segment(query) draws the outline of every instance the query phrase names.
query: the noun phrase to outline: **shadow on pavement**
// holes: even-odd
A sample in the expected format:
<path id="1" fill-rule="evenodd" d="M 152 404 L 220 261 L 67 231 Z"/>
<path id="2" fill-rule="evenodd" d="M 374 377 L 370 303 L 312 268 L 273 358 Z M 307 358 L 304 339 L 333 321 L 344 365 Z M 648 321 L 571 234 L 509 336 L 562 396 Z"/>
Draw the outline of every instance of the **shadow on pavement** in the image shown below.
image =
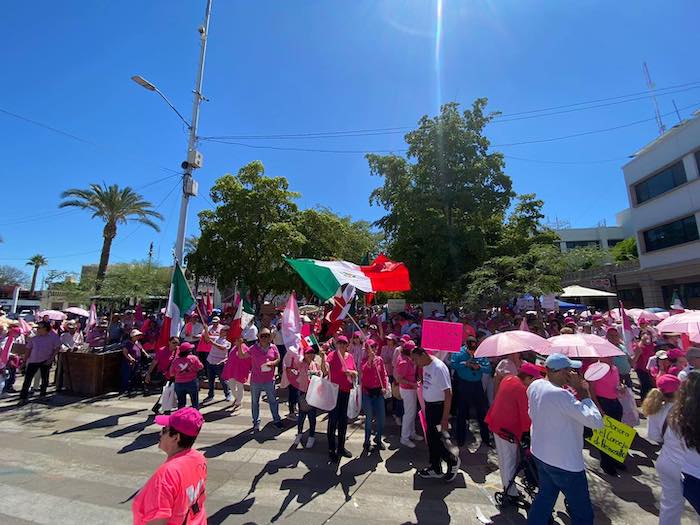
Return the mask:
<path id="1" fill-rule="evenodd" d="M 152 446 L 158 443 L 160 438 L 160 431 L 151 433 L 141 434 L 136 437 L 133 442 L 121 448 L 116 454 L 123 454 L 138 450 L 144 449 Z"/>
<path id="2" fill-rule="evenodd" d="M 103 418 L 71 428 L 61 431 L 54 431 L 51 435 L 59 435 L 77 432 L 113 427 L 119 425 L 119 418 L 136 415 L 144 410 L 134 410 L 128 412 L 107 416 Z"/>
<path id="3" fill-rule="evenodd" d="M 232 452 L 241 448 L 251 441 L 256 441 L 259 445 L 272 440 L 292 426 L 287 425 L 282 429 L 278 429 L 270 422 L 265 425 L 259 432 L 254 432 L 251 426 L 251 428 L 221 442 L 199 449 L 207 459 L 218 457 L 228 452 Z M 205 414 L 205 420 L 207 415 L 212 414 L 212 412 Z"/>

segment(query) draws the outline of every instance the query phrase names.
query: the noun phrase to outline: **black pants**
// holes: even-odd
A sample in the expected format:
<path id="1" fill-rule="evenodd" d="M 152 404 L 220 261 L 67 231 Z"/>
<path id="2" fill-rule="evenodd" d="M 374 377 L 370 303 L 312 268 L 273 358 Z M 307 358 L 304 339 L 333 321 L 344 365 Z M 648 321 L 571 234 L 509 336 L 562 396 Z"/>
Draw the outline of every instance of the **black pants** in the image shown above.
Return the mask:
<path id="1" fill-rule="evenodd" d="M 347 414 L 350 392 L 339 391 L 336 405 L 334 409 L 329 412 L 328 427 L 327 433 L 329 453 L 342 453 L 345 449 L 345 445 L 348 420 Z M 337 446 L 336 443 L 336 430 L 337 432 Z"/>
<path id="2" fill-rule="evenodd" d="M 457 458 L 453 454 L 449 452 L 444 443 L 440 432 L 437 427 L 441 424 L 444 402 L 425 402 L 427 434 L 427 443 L 429 450 L 429 459 L 431 467 L 438 473 L 442 472 L 442 461 L 446 462 L 448 466 L 453 465 L 457 462 Z"/>
<path id="3" fill-rule="evenodd" d="M 622 406 L 618 399 L 611 399 L 600 397 L 597 398 L 605 414 L 606 415 L 618 421 L 621 421 L 623 410 Z M 614 471 L 621 465 L 618 461 L 601 451 L 600 454 L 600 462 L 601 468 L 605 471 Z"/>
<path id="4" fill-rule="evenodd" d="M 642 402 L 648 393 L 654 386 L 652 378 L 649 372 L 645 370 L 636 370 L 636 373 L 639 379 L 640 385 L 640 399 Z"/>
<path id="5" fill-rule="evenodd" d="M 475 408 L 476 415 L 480 430 L 481 439 L 483 443 L 487 443 L 490 439 L 490 435 L 488 427 L 485 422 L 485 418 L 487 411 L 487 401 L 481 381 L 467 381 L 458 379 L 459 387 L 457 392 L 456 438 L 458 446 L 462 446 L 466 440 L 466 433 L 471 407 Z"/>
<path id="6" fill-rule="evenodd" d="M 288 387 L 288 405 L 290 413 L 295 411 L 297 407 L 298 403 L 299 395 L 299 390 L 291 384 Z"/>
<path id="7" fill-rule="evenodd" d="M 40 371 L 41 375 L 41 380 L 40 395 L 45 396 L 47 391 L 49 376 L 50 364 L 47 364 L 43 363 L 29 363 L 26 367 L 26 371 L 20 395 L 20 399 L 27 399 L 30 386 L 37 371 Z"/>

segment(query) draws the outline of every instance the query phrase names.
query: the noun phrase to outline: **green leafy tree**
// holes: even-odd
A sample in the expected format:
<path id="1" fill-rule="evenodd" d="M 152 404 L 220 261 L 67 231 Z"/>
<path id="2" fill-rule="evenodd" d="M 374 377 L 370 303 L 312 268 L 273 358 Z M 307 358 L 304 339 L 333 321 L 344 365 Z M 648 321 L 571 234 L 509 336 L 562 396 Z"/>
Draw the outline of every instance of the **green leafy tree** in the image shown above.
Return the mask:
<path id="1" fill-rule="evenodd" d="M 376 223 L 384 232 L 391 257 L 406 263 L 410 271 L 413 289 L 409 297 L 415 299 L 442 299 L 452 291 L 453 284 L 466 273 L 475 269 L 487 258 L 489 246 L 496 240 L 512 196 L 511 180 L 504 172 L 503 154 L 489 152 L 490 142 L 484 135 L 484 128 L 496 114 L 485 114 L 486 99 L 477 99 L 468 110 L 460 112 L 458 103 L 444 104 L 439 115 L 433 118 L 423 116 L 417 129 L 404 136 L 408 146 L 407 157 L 367 155 L 370 172 L 383 178 L 383 185 L 371 193 L 370 202 L 385 208 L 388 212 Z"/>
<path id="2" fill-rule="evenodd" d="M 59 208 L 72 207 L 78 207 L 92 212 L 92 218 L 101 218 L 105 223 L 103 234 L 103 244 L 95 284 L 96 292 L 100 290 L 108 266 L 112 242 L 116 236 L 118 225 L 132 221 L 140 223 L 159 231 L 159 226 L 155 221 L 162 220 L 162 215 L 154 210 L 150 202 L 143 200 L 142 196 L 129 187 L 120 188 L 115 184 L 110 186 L 104 185 L 92 184 L 86 189 L 70 189 L 63 192 L 60 196 L 65 200 L 59 204 Z"/>
<path id="3" fill-rule="evenodd" d="M 610 254 L 604 250 L 596 247 L 580 247 L 565 252 L 562 256 L 566 272 L 571 272 L 599 267 L 610 261 Z"/>
<path id="4" fill-rule="evenodd" d="M 0 265 L 0 286 L 10 286 L 19 285 L 25 287 L 29 282 L 29 276 L 25 272 L 18 268 L 7 265 Z"/>
<path id="5" fill-rule="evenodd" d="M 613 257 L 614 261 L 619 262 L 637 259 L 639 258 L 636 237 L 630 237 L 615 245 L 610 250 L 610 252 Z"/>
<path id="6" fill-rule="evenodd" d="M 48 265 L 47 259 L 41 254 L 37 254 L 29 258 L 26 264 L 28 266 L 33 266 L 33 270 L 30 287 L 30 295 L 34 293 L 35 290 L 37 277 L 40 267 Z"/>

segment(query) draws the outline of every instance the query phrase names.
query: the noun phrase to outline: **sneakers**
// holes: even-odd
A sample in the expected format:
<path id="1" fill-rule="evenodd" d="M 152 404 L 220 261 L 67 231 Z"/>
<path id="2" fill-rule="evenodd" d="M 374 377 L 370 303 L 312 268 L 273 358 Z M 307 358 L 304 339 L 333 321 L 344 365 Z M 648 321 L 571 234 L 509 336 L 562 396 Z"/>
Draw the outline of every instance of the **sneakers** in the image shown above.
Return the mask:
<path id="1" fill-rule="evenodd" d="M 315 437 L 310 437 L 307 439 L 306 448 L 309 449 L 313 448 L 315 441 Z"/>
<path id="2" fill-rule="evenodd" d="M 337 463 L 339 460 L 338 454 L 333 451 L 330 451 L 329 454 L 329 461 L 332 463 Z"/>
<path id="3" fill-rule="evenodd" d="M 254 423 L 253 426 L 253 432 L 259 432 L 260 430 L 260 428 L 259 423 Z"/>
<path id="4" fill-rule="evenodd" d="M 424 440 L 423 437 L 417 434 L 413 434 L 410 439 L 414 441 L 416 441 L 420 442 Z"/>
<path id="5" fill-rule="evenodd" d="M 433 469 L 429 467 L 422 469 L 418 471 L 418 475 L 422 478 L 427 479 L 438 479 L 443 477 L 443 474 L 434 470 L 434 469 Z"/>
<path id="6" fill-rule="evenodd" d="M 443 479 L 447 482 L 450 482 L 454 480 L 458 474 L 461 463 L 461 461 L 459 457 L 456 458 L 456 463 L 448 466 L 448 470 Z"/>
<path id="7" fill-rule="evenodd" d="M 401 439 L 400 442 L 400 444 L 408 448 L 414 448 L 417 446 L 411 440 L 407 439 Z"/>
<path id="8" fill-rule="evenodd" d="M 302 434 L 297 434 L 295 437 L 293 444 L 294 446 L 298 446 L 301 442 L 302 438 Z"/>
<path id="9" fill-rule="evenodd" d="M 386 446 L 384 444 L 381 440 L 375 440 L 375 445 L 376 449 L 381 450 L 386 450 Z"/>
<path id="10" fill-rule="evenodd" d="M 207 396 L 202 402 L 203 404 L 212 401 L 214 398 L 214 396 Z"/>
<path id="11" fill-rule="evenodd" d="M 232 402 L 233 401 L 233 397 L 230 393 L 229 395 L 225 396 L 225 400 L 228 402 Z"/>
<path id="12" fill-rule="evenodd" d="M 396 415 L 393 416 L 393 417 L 396 424 L 400 426 L 402 422 L 400 417 Z"/>
<path id="13" fill-rule="evenodd" d="M 371 446 L 369 441 L 363 443 L 363 450 L 368 451 L 369 451 Z"/>

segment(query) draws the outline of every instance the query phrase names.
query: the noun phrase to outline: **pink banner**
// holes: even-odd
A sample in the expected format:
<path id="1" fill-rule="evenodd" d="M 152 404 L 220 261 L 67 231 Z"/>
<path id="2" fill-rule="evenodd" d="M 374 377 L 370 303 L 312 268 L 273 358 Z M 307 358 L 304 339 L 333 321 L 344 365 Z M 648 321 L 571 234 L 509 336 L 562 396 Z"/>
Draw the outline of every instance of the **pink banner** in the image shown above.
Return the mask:
<path id="1" fill-rule="evenodd" d="M 460 323 L 456 323 L 430 320 L 423 320 L 421 340 L 421 346 L 426 349 L 437 351 L 458 352 L 461 350 L 464 326 Z"/>

